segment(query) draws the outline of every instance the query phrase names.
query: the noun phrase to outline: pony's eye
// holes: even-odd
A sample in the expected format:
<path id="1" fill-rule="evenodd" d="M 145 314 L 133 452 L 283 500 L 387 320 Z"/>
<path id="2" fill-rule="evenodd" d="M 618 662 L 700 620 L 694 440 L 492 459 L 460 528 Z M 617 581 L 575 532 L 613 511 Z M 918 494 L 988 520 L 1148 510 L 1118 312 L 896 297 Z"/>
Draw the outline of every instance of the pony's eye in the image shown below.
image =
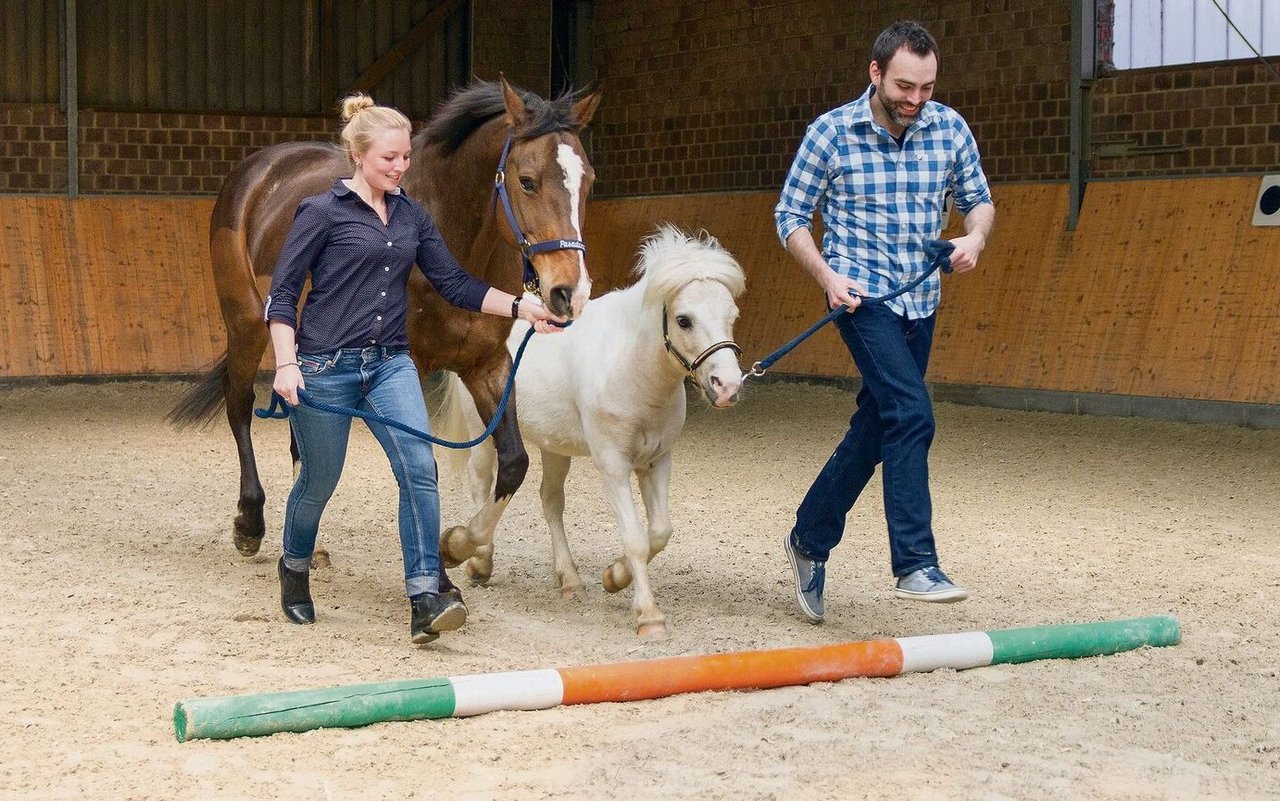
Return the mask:
<path id="1" fill-rule="evenodd" d="M 536 185 L 533 179 L 526 177 L 520 177 L 520 184 L 523 190 L 527 192 L 534 192 L 536 188 Z"/>
<path id="2" fill-rule="evenodd" d="M 693 324 L 691 319 L 685 315 L 678 315 L 676 319 L 677 325 L 681 328 L 686 330 L 692 328 Z"/>

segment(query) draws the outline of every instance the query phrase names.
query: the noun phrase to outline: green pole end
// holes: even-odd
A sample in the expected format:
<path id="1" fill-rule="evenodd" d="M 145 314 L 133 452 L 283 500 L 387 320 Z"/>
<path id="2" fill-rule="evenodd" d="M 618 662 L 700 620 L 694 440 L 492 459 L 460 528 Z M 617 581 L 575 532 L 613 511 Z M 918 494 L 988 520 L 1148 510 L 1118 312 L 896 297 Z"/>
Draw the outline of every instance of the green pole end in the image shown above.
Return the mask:
<path id="1" fill-rule="evenodd" d="M 1070 624 L 1003 630 L 987 632 L 993 643 L 993 656 L 991 664 L 1015 663 L 1054 658 L 1075 658 L 1113 654 L 1146 646 L 1157 647 L 1174 645 L 1180 642 L 1180 624 L 1169 615 L 1094 623 Z"/>

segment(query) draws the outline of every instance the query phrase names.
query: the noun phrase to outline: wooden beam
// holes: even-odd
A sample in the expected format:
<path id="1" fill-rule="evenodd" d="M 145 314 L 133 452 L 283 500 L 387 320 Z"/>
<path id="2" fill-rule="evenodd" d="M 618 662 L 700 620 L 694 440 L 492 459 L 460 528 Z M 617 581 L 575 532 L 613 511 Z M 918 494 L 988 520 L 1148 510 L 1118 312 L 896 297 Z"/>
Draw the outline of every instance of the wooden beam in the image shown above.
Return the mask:
<path id="1" fill-rule="evenodd" d="M 369 92 L 384 79 L 423 42 L 437 31 L 448 17 L 463 4 L 464 0 L 446 0 L 405 34 L 395 45 L 353 81 L 349 91 Z"/>

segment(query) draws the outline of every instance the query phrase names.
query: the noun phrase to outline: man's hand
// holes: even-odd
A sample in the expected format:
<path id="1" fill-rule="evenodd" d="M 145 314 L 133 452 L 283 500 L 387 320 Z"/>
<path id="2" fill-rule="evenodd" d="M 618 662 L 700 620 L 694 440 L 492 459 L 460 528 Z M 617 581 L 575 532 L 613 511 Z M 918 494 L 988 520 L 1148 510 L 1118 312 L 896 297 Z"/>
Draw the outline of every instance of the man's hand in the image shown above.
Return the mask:
<path id="1" fill-rule="evenodd" d="M 843 305 L 850 312 L 855 310 L 861 305 L 861 298 L 867 296 L 867 290 L 862 285 L 847 277 L 833 272 L 828 268 L 822 282 L 829 308 L 833 310 Z"/>
<path id="2" fill-rule="evenodd" d="M 979 257 L 985 246 L 985 238 L 982 234 L 975 232 L 950 240 L 955 247 L 950 257 L 951 266 L 954 272 L 961 273 L 971 270 L 977 267 Z"/>

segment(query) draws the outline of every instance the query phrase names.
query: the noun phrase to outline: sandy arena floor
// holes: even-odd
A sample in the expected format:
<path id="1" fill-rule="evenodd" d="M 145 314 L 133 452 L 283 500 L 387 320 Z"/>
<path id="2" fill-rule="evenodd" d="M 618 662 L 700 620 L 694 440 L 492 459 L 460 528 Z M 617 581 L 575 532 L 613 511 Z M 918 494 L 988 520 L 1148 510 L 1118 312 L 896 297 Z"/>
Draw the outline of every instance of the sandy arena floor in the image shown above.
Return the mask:
<path id="1" fill-rule="evenodd" d="M 796 613 L 780 540 L 798 500 L 844 426 L 850 400 L 838 390 L 804 385 L 753 386 L 740 408 L 718 413 L 696 406 L 677 456 L 672 506 L 677 532 L 652 569 L 656 595 L 674 631 L 665 642 L 640 642 L 631 631 L 628 595 L 600 591 L 598 573 L 621 550 L 592 466 L 579 464 L 570 480 L 569 531 L 583 575 L 598 577 L 586 603 L 562 602 L 550 578 L 550 549 L 537 506 L 537 461 L 500 530 L 495 581 L 466 593 L 472 615 L 464 629 L 422 649 L 408 644 L 391 472 L 372 438 L 358 425 L 344 477 L 320 535 L 334 566 L 316 573 L 317 626 L 289 627 L 279 612 L 274 568 L 290 471 L 285 423 L 256 423 L 259 462 L 268 494 L 268 538 L 256 559 L 241 558 L 229 542 L 238 472 L 228 429 L 178 433 L 161 419 L 185 386 L 157 382 L 0 389 L 0 676 L 0 799 L 896 799 L 1273 799 L 1280 793 L 1280 432 L 941 406 L 933 463 L 936 526 L 945 568 L 975 593 L 966 604 L 936 607 L 893 600 L 878 484 L 857 509 L 828 571 L 828 623 L 812 627 Z M 1043 662 L 744 693 L 709 693 L 668 699 L 184 744 L 172 735 L 172 705 L 187 698 L 899 636 L 1157 615 L 1180 618 L 1183 644 L 1085 660 Z M 462 481 L 445 477 L 445 523 L 461 522 L 468 511 Z"/>

